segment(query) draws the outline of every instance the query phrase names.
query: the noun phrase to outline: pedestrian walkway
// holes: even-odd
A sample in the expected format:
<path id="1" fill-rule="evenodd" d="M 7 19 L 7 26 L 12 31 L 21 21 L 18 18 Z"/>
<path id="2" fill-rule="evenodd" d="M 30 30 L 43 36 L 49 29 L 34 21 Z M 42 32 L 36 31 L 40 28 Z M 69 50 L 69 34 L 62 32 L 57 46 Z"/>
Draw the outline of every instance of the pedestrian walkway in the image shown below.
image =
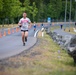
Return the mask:
<path id="1" fill-rule="evenodd" d="M 73 34 L 66 32 L 61 29 L 57 29 L 52 32 L 55 32 L 61 35 L 62 36 L 68 35 L 73 36 L 76 34 Z"/>

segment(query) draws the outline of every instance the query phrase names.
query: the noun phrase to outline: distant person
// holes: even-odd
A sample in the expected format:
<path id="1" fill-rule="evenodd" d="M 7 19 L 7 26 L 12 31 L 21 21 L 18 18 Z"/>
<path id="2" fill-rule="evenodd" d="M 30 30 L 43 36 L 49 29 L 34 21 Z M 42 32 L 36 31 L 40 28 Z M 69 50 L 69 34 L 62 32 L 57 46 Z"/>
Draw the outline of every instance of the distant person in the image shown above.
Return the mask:
<path id="1" fill-rule="evenodd" d="M 51 27 L 51 22 L 50 25 Z"/>
<path id="2" fill-rule="evenodd" d="M 62 23 L 60 26 L 61 30 L 63 27 Z"/>
<path id="3" fill-rule="evenodd" d="M 28 28 L 30 27 L 29 24 L 32 25 L 30 24 L 31 22 L 29 18 L 27 18 L 27 15 L 25 11 L 23 14 L 23 18 L 20 19 L 18 24 L 21 28 L 22 38 L 23 46 L 25 46 L 25 42 L 27 42 L 28 32 Z"/>
<path id="4" fill-rule="evenodd" d="M 75 23 L 75 28 L 76 26 L 76 21 Z"/>
<path id="5" fill-rule="evenodd" d="M 42 22 L 41 27 L 43 27 L 43 23 Z"/>
<path id="6" fill-rule="evenodd" d="M 36 23 L 34 21 L 34 31 L 36 31 Z"/>

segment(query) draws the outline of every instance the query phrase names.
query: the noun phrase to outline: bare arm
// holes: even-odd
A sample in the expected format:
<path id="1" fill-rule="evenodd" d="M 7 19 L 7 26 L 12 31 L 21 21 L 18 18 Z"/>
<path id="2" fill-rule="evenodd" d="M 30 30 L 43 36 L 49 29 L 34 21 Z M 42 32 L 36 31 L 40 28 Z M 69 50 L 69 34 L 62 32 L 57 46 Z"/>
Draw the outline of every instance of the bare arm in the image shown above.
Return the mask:
<path id="1" fill-rule="evenodd" d="M 29 26 L 29 30 L 31 28 L 32 24 L 30 21 Z"/>
<path id="2" fill-rule="evenodd" d="M 18 26 L 21 26 L 21 23 L 18 23 Z"/>
<path id="3" fill-rule="evenodd" d="M 32 26 L 32 22 L 30 22 L 30 26 Z"/>
<path id="4" fill-rule="evenodd" d="M 21 27 L 23 25 L 20 23 L 18 23 L 18 26 Z"/>

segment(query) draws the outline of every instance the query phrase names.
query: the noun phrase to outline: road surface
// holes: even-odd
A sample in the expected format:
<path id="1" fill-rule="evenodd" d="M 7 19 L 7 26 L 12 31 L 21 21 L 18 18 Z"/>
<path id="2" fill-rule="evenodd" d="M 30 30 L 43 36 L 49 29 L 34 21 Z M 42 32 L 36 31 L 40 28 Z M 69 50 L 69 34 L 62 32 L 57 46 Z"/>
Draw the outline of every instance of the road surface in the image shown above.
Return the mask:
<path id="1" fill-rule="evenodd" d="M 21 31 L 20 31 L 16 33 L 11 34 L 4 37 L 0 38 L 0 60 L 3 59 L 16 55 L 20 53 L 25 50 L 27 50 L 33 46 L 33 44 L 34 46 L 37 40 L 37 39 L 38 38 L 34 37 L 35 31 L 34 33 L 33 26 L 29 31 L 28 41 L 27 42 L 25 46 L 23 46 L 21 35 Z M 37 27 L 37 31 L 38 30 L 42 27 Z"/>

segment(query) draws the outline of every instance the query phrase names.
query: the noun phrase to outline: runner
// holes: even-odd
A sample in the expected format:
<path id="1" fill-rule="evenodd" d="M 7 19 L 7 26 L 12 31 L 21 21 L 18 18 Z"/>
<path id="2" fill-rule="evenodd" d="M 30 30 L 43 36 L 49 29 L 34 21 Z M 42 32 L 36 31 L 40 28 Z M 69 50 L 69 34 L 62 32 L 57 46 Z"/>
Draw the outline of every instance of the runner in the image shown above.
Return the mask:
<path id="1" fill-rule="evenodd" d="M 36 25 L 34 21 L 34 32 L 36 29 Z"/>
<path id="2" fill-rule="evenodd" d="M 42 22 L 41 27 L 43 27 L 43 23 Z"/>
<path id="3" fill-rule="evenodd" d="M 21 28 L 22 38 L 23 46 L 25 46 L 25 42 L 27 42 L 28 32 L 28 28 L 30 27 L 31 23 L 30 19 L 26 17 L 28 16 L 27 15 L 24 11 L 23 16 L 23 18 L 21 18 L 18 24 Z M 29 24 L 30 24 L 30 25 L 29 26 Z"/>

